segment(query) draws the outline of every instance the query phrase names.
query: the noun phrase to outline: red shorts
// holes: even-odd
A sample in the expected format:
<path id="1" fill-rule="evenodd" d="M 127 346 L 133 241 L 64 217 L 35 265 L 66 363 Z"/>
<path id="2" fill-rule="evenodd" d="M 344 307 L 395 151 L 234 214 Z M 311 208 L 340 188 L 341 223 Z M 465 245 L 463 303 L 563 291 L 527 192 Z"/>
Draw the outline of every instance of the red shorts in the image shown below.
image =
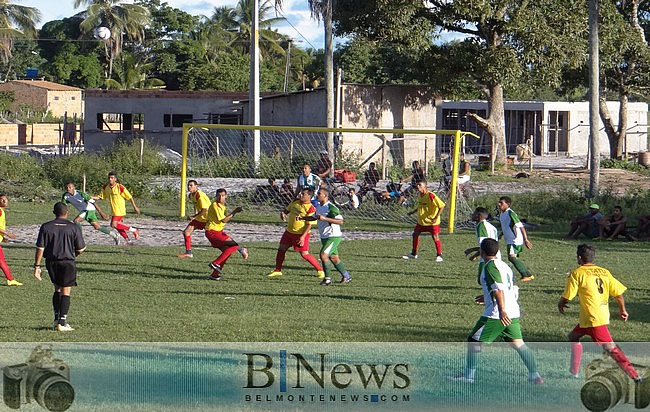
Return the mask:
<path id="1" fill-rule="evenodd" d="M 198 221 L 195 219 L 194 219 L 189 222 L 188 226 L 191 226 L 195 228 L 195 229 L 202 230 L 205 228 L 206 222 L 202 222 Z"/>
<path id="2" fill-rule="evenodd" d="M 207 230 L 205 233 L 206 238 L 208 239 L 211 244 L 213 248 L 217 248 L 221 249 L 226 246 L 223 244 L 230 239 L 229 235 L 223 231 Z"/>
<path id="3" fill-rule="evenodd" d="M 295 251 L 300 252 L 307 251 L 309 250 L 309 246 L 310 232 L 305 237 L 303 246 L 299 246 L 299 241 L 302 234 L 295 234 L 285 231 L 280 240 L 280 244 L 288 244 L 292 246 Z"/>
<path id="4" fill-rule="evenodd" d="M 613 340 L 608 329 L 607 325 L 603 325 L 595 327 L 591 327 L 583 328 L 578 325 L 572 330 L 571 334 L 580 336 L 581 337 L 587 335 L 591 337 L 594 342 L 599 343 L 606 343 L 613 342 Z"/>
<path id="5" fill-rule="evenodd" d="M 124 216 L 112 216 L 111 218 L 111 222 L 122 222 Z"/>
<path id="6" fill-rule="evenodd" d="M 439 234 L 440 232 L 440 225 L 423 226 L 418 224 L 416 224 L 414 231 L 414 233 L 420 233 L 425 232 L 423 233 Z"/>

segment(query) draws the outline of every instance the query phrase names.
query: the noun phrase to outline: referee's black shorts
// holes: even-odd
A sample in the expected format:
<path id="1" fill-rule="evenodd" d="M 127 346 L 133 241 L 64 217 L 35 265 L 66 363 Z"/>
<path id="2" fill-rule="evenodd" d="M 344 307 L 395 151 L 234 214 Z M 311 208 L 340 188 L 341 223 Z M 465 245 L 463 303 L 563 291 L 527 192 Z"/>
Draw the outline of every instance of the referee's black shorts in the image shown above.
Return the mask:
<path id="1" fill-rule="evenodd" d="M 46 261 L 46 267 L 48 271 L 51 282 L 57 286 L 64 287 L 77 286 L 76 277 L 76 265 L 74 260 L 61 260 L 59 261 Z"/>

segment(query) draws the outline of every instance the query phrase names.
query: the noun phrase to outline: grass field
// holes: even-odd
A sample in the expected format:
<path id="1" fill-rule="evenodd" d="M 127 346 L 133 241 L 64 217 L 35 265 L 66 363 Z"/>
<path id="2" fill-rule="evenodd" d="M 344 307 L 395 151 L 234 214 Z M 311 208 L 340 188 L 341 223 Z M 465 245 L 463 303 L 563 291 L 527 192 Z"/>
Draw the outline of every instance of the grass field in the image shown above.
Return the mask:
<path id="1" fill-rule="evenodd" d="M 350 241 L 342 243 L 341 254 L 354 279 L 350 285 L 319 286 L 313 270 L 296 253 L 288 252 L 282 279 L 269 279 L 265 276 L 273 267 L 276 245 L 267 241 L 247 245 L 252 256 L 245 262 L 235 253 L 225 268 L 224 282 L 209 281 L 207 263 L 217 255 L 212 248 L 197 248 L 193 260 L 180 260 L 175 257 L 182 247 L 101 246 L 91 245 L 78 261 L 79 286 L 73 290 L 70 323 L 78 330 L 67 334 L 52 332 L 51 297 L 52 287 L 48 279 L 40 283 L 31 277 L 34 249 L 31 245 L 4 244 L 4 254 L 16 277 L 24 283 L 23 287 L 0 287 L 0 294 L 5 310 L 4 322 L 0 323 L 0 341 L 232 341 L 462 341 L 482 311 L 472 300 L 480 291 L 476 283 L 476 263 L 465 259 L 462 251 L 476 242 L 472 232 L 442 236 L 445 262 L 435 264 L 432 239 L 422 238 L 420 260 L 404 261 L 400 256 L 410 250 L 410 239 L 398 240 Z M 577 323 L 578 307 L 574 301 L 567 315 L 558 315 L 556 305 L 568 273 L 575 265 L 575 242 L 559 241 L 560 233 L 532 231 L 533 250 L 523 252 L 523 259 L 538 277 L 534 282 L 521 285 L 520 300 L 525 338 L 530 341 L 565 341 L 567 332 Z M 631 319 L 626 323 L 616 319 L 616 304 L 611 302 L 613 336 L 620 341 L 647 341 L 650 318 L 650 279 L 644 266 L 650 246 L 646 243 L 600 242 L 597 246 L 597 262 L 606 267 L 629 288 L 625 296 Z M 312 243 L 312 253 L 318 250 Z"/>

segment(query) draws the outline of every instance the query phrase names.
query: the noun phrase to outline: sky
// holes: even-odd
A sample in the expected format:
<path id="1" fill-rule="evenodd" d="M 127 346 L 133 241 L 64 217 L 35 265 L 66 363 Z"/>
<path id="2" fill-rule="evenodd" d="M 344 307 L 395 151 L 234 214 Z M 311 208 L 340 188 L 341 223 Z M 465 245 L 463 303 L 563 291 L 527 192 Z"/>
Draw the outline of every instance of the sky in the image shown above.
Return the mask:
<path id="1" fill-rule="evenodd" d="M 295 39 L 300 48 L 314 48 L 319 49 L 324 48 L 323 33 L 323 24 L 312 19 L 307 4 L 307 0 L 283 0 L 282 15 L 292 24 L 282 23 L 277 25 L 278 31 Z M 72 0 L 14 0 L 18 4 L 38 8 L 41 12 L 42 16 L 39 28 L 46 22 L 72 16 L 85 8 L 74 9 Z M 210 16 L 215 7 L 224 6 L 234 7 L 238 0 L 164 0 L 171 6 L 185 11 L 193 15 L 203 15 Z M 125 4 L 133 1 L 124 0 Z"/>

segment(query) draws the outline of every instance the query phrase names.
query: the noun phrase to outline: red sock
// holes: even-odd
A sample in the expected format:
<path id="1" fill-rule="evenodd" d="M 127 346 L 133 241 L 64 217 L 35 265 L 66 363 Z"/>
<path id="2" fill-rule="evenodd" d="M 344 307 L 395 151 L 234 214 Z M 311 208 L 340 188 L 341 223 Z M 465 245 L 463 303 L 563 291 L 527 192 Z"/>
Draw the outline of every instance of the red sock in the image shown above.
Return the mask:
<path id="1" fill-rule="evenodd" d="M 317 259 L 313 256 L 309 254 L 303 254 L 302 257 L 308 262 L 318 271 L 322 271 L 322 268 Z"/>
<path id="2" fill-rule="evenodd" d="M 123 238 L 128 240 L 128 232 L 123 229 L 120 229 L 116 228 L 116 229 L 118 232 Z"/>
<path id="3" fill-rule="evenodd" d="M 187 251 L 191 250 L 191 236 L 184 236 L 184 242 L 186 251 Z"/>
<path id="4" fill-rule="evenodd" d="M 212 263 L 218 265 L 223 268 L 223 267 L 228 259 L 238 248 L 238 246 L 230 246 L 223 251 Z"/>
<path id="5" fill-rule="evenodd" d="M 282 270 L 282 266 L 285 258 L 286 252 L 286 250 L 278 250 L 276 256 L 276 264 L 275 271 L 280 271 Z"/>
<path id="6" fill-rule="evenodd" d="M 8 281 L 14 280 L 14 279 L 11 274 L 11 271 L 5 260 L 5 258 L 3 252 L 2 247 L 0 247 L 0 268 Z"/>
<path id="7" fill-rule="evenodd" d="M 434 241 L 436 249 L 437 255 L 441 255 L 442 253 L 442 248 L 441 241 L 439 239 L 437 240 L 434 239 Z"/>
<path id="8" fill-rule="evenodd" d="M 631 364 L 621 349 L 617 346 L 612 349 L 608 351 L 610 356 L 614 359 L 621 369 L 626 372 L 630 378 L 635 380 L 639 378 L 639 376 L 637 372 Z"/>
<path id="9" fill-rule="evenodd" d="M 128 231 L 130 228 L 130 226 L 121 223 L 117 223 L 115 226 L 116 230 L 120 231 L 121 230 Z"/>
<path id="10" fill-rule="evenodd" d="M 570 369 L 570 373 L 576 375 L 579 373 L 583 348 L 581 343 L 572 343 L 571 350 Z"/>
<path id="11" fill-rule="evenodd" d="M 416 256 L 417 252 L 419 245 L 419 233 L 415 234 L 414 234 L 412 238 L 412 254 Z"/>

